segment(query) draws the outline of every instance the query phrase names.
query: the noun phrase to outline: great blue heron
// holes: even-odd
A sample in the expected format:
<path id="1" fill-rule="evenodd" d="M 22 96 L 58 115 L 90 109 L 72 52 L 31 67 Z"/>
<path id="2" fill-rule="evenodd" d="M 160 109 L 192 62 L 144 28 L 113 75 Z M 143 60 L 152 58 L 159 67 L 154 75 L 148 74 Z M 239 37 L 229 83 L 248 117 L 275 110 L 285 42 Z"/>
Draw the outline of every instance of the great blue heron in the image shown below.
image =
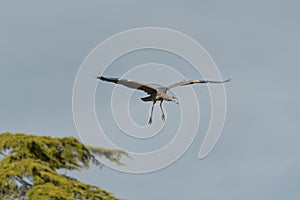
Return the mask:
<path id="1" fill-rule="evenodd" d="M 177 104 L 179 104 L 177 98 L 173 96 L 167 96 L 166 92 L 171 89 L 178 86 L 183 86 L 198 83 L 224 83 L 230 81 L 230 79 L 228 79 L 224 81 L 218 81 L 198 80 L 185 80 L 171 85 L 167 87 L 163 87 L 155 88 L 146 84 L 131 80 L 126 79 L 114 78 L 109 78 L 101 76 L 96 78 L 99 79 L 103 81 L 112 82 L 116 84 L 118 84 L 131 88 L 141 90 L 149 94 L 151 96 L 144 97 L 140 99 L 146 102 L 151 101 L 153 102 L 151 110 L 151 112 L 148 124 L 150 125 L 152 122 L 152 118 L 154 106 L 157 101 L 160 101 L 160 106 L 162 114 L 162 117 L 161 115 L 163 122 L 165 119 L 165 115 L 162 106 L 163 101 L 172 101 L 176 103 Z"/>

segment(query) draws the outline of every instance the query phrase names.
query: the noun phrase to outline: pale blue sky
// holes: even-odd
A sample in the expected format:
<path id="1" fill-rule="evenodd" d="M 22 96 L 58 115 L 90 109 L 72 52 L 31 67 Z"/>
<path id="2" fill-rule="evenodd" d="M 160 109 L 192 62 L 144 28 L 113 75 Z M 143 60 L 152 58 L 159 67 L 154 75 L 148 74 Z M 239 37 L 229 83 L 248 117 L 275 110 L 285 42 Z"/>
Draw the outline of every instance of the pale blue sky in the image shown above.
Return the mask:
<path id="1" fill-rule="evenodd" d="M 71 104 L 73 84 L 77 70 L 85 57 L 97 44 L 114 34 L 132 28 L 148 26 L 156 26 L 174 29 L 189 35 L 203 45 L 218 65 L 223 77 L 232 78 L 232 82 L 226 86 L 228 101 L 228 109 L 226 123 L 221 138 L 213 152 L 205 160 L 198 160 L 197 155 L 203 135 L 199 134 L 191 147 L 182 158 L 166 169 L 153 173 L 138 175 L 120 173 L 107 168 L 99 171 L 96 167 L 75 174 L 80 180 L 94 184 L 113 192 L 116 196 L 130 200 L 175 199 L 237 200 L 270 199 L 299 199 L 300 169 L 299 149 L 300 143 L 299 128 L 299 118 L 300 107 L 299 102 L 299 50 L 300 42 L 299 11 L 300 5 L 298 1 L 233 1 L 195 1 L 176 3 L 172 1 L 55 1 L 1 1 L 0 12 L 0 89 L 1 93 L 0 110 L 0 132 L 11 131 L 56 136 L 77 136 L 76 129 L 73 121 Z M 181 63 L 171 56 L 165 56 L 164 61 L 169 65 Z M 115 64 L 133 65 L 135 59 L 130 59 L 130 54 L 128 60 L 120 60 Z M 151 52 L 140 61 L 150 62 L 156 52 Z M 149 104 L 140 104 L 139 108 L 148 115 Z M 175 112 L 176 106 L 165 104 L 166 112 Z M 204 89 L 198 88 L 199 94 L 206 93 Z M 112 87 L 107 86 L 105 91 L 109 92 Z M 160 61 L 159 56 L 155 56 L 156 61 Z"/>

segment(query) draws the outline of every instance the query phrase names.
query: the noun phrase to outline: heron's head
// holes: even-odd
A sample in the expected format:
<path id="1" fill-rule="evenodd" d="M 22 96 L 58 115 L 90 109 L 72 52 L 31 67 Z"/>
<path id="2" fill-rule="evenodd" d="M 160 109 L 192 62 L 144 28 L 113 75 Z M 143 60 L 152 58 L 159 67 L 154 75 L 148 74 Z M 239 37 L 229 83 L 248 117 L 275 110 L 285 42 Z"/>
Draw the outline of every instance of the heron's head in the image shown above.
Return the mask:
<path id="1" fill-rule="evenodd" d="M 179 104 L 179 103 L 178 99 L 174 96 L 172 96 L 172 101 L 176 103 L 178 106 Z"/>

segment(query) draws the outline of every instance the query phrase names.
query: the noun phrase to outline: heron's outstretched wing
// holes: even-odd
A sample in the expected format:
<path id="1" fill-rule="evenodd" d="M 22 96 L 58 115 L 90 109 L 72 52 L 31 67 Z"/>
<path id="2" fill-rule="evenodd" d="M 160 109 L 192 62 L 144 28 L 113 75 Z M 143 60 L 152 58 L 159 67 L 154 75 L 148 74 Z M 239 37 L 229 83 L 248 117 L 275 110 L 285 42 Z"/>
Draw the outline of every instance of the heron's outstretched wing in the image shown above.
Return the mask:
<path id="1" fill-rule="evenodd" d="M 146 84 L 131 80 L 126 79 L 114 78 L 108 78 L 101 76 L 96 78 L 99 79 L 103 81 L 112 82 L 114 83 L 123 85 L 130 88 L 141 90 L 149 94 L 156 94 L 158 90 Z"/>
<path id="2" fill-rule="evenodd" d="M 210 83 L 223 83 L 228 82 L 231 80 L 229 79 L 228 79 L 224 81 L 217 81 L 201 80 L 188 80 L 179 82 L 171 85 L 167 87 L 167 89 L 171 89 L 175 87 L 188 85 L 198 83 L 205 83 L 203 84 Z"/>

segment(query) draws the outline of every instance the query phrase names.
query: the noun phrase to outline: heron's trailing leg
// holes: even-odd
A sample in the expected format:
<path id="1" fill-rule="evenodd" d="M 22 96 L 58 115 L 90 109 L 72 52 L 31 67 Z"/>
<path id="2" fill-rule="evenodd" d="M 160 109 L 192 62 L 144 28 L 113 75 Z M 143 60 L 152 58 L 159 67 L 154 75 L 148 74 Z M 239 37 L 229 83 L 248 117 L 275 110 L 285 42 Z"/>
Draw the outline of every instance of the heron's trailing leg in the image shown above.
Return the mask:
<path id="1" fill-rule="evenodd" d="M 157 101 L 153 101 L 153 104 L 151 110 L 150 118 L 148 124 L 151 125 L 152 123 L 152 117 L 153 113 L 154 105 L 156 102 Z"/>
<path id="2" fill-rule="evenodd" d="M 165 121 L 165 116 L 162 106 L 163 101 L 160 102 L 161 113 L 162 111 L 162 116 L 161 116 L 163 121 Z"/>

